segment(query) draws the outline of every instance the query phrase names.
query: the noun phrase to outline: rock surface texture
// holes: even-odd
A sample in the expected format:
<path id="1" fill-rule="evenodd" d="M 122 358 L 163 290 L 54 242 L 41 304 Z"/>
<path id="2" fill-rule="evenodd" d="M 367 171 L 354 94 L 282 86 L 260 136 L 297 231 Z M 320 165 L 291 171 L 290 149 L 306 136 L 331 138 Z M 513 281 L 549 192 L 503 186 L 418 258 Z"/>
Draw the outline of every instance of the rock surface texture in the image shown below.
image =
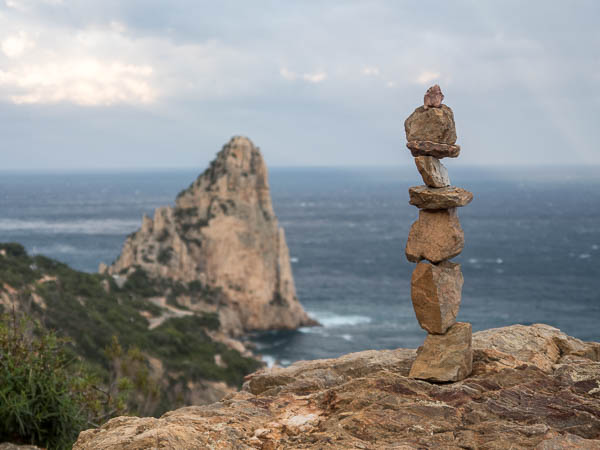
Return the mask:
<path id="1" fill-rule="evenodd" d="M 411 368 L 409 377 L 436 382 L 455 382 L 465 378 L 472 372 L 472 329 L 470 323 L 454 323 L 444 334 L 428 334 L 424 343 L 417 351 L 417 357 Z"/>
<path id="2" fill-rule="evenodd" d="M 415 158 L 415 163 L 419 172 L 421 175 L 424 183 L 429 187 L 438 188 L 446 187 L 450 185 L 450 181 L 446 167 L 436 158 L 429 156 L 421 156 Z"/>
<path id="3" fill-rule="evenodd" d="M 455 158 L 459 156 L 460 152 L 460 145 L 451 145 L 427 141 L 410 141 L 407 143 L 407 147 L 411 152 L 413 157 L 424 156 L 429 156 L 442 159 L 446 157 Z"/>
<path id="4" fill-rule="evenodd" d="M 217 307 L 222 329 L 232 335 L 252 330 L 291 329 L 315 323 L 305 313 L 296 296 L 288 250 L 283 229 L 279 225 L 272 207 L 266 165 L 258 148 L 246 137 L 234 137 L 224 146 L 208 169 L 177 197 L 175 206 L 156 208 L 153 219 L 144 216 L 141 228 L 126 240 L 120 256 L 107 270 L 113 275 L 127 276 L 140 267 L 150 275 L 221 290 L 223 301 Z"/>
<path id="5" fill-rule="evenodd" d="M 463 278 L 459 264 L 446 261 L 436 265 L 425 262 L 418 263 L 412 275 L 411 286 L 411 294 L 414 310 L 421 327 L 430 333 L 437 334 L 444 334 L 454 323 L 460 307 Z"/>
<path id="6" fill-rule="evenodd" d="M 441 105 L 440 107 L 428 108 L 427 109 L 423 106 L 418 107 L 406 120 L 404 124 L 407 141 L 429 141 L 437 143 L 452 145 L 456 142 L 457 138 L 453 112 L 447 105 Z"/>
<path id="7" fill-rule="evenodd" d="M 460 225 L 456 209 L 436 210 L 420 210 L 418 219 L 411 227 L 408 238 L 406 248 L 406 256 L 409 261 L 414 262 L 418 262 L 423 259 L 426 259 L 433 263 L 437 263 L 454 257 L 461 253 L 464 246 L 464 233 Z"/>
<path id="8" fill-rule="evenodd" d="M 424 108 L 427 109 L 431 107 L 437 108 L 441 107 L 444 96 L 439 85 L 436 84 L 428 89 L 424 97 Z"/>
<path id="9" fill-rule="evenodd" d="M 74 450 L 127 450 L 153 448 L 194 449 L 326 449 L 381 449 L 385 448 L 408 449 L 515 449 L 600 448 L 600 344 L 582 342 L 546 325 L 521 326 L 515 325 L 473 334 L 473 371 L 467 379 L 448 384 L 429 383 L 408 376 L 416 354 L 415 350 L 369 351 L 346 355 L 338 359 L 298 362 L 287 368 L 265 369 L 250 376 L 242 391 L 212 405 L 187 407 L 166 414 L 159 418 L 118 417 L 99 428 L 81 432 Z"/>
<path id="10" fill-rule="evenodd" d="M 471 202 L 473 198 L 473 194 L 467 190 L 457 187 L 452 186 L 441 188 L 431 188 L 427 186 L 414 186 L 409 189 L 410 204 L 422 209 L 447 209 L 465 206 Z"/>

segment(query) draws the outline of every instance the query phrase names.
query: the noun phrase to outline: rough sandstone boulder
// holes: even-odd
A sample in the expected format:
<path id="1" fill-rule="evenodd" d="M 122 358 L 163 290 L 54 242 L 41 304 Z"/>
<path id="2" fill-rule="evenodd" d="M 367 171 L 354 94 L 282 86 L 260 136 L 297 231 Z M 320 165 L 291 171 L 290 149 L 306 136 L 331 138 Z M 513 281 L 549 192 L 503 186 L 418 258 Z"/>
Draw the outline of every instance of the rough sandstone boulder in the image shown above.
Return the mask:
<path id="1" fill-rule="evenodd" d="M 419 107 L 408 117 L 404 123 L 407 141 L 429 141 L 437 143 L 450 145 L 455 144 L 457 138 L 453 113 L 451 109 L 445 105 L 441 105 L 440 107 L 428 108 L 424 106 Z"/>
<path id="2" fill-rule="evenodd" d="M 419 156 L 414 158 L 416 166 L 422 178 L 424 183 L 428 186 L 436 188 L 446 187 L 451 185 L 447 169 L 441 162 L 440 160 L 431 156 Z"/>
<path id="3" fill-rule="evenodd" d="M 406 145 L 409 150 L 410 150 L 413 157 L 424 156 L 429 156 L 441 159 L 446 157 L 455 158 L 460 155 L 460 145 L 451 145 L 427 141 L 409 141 Z"/>
<path id="4" fill-rule="evenodd" d="M 460 225 L 456 208 L 444 210 L 419 210 L 419 216 L 417 221 L 413 223 L 410 230 L 405 251 L 407 259 L 412 262 L 418 262 L 425 259 L 435 263 L 450 259 L 461 253 L 464 246 L 464 233 Z"/>
<path id="5" fill-rule="evenodd" d="M 188 283 L 193 282 L 221 291 L 223 300 L 219 305 L 195 305 L 201 308 L 217 308 L 222 329 L 231 334 L 239 334 L 250 330 L 291 329 L 315 323 L 307 315 L 297 299 L 284 232 L 279 225 L 272 207 L 266 165 L 259 150 L 247 137 L 234 137 L 224 146 L 208 169 L 177 197 L 175 206 L 156 208 L 153 219 L 144 216 L 141 228 L 126 239 L 120 257 L 107 269 L 112 275 L 127 276 L 140 267 L 152 276 Z"/>
<path id="6" fill-rule="evenodd" d="M 414 186 L 409 188 L 409 203 L 421 209 L 447 209 L 465 206 L 471 202 L 473 198 L 473 194 L 467 190 L 457 187 L 452 186 L 440 188 L 432 188 L 423 185 L 421 186 Z"/>
<path id="7" fill-rule="evenodd" d="M 473 357 L 472 348 L 472 333 L 471 324 L 459 322 L 451 326 L 445 334 L 428 334 L 422 347 L 417 350 L 417 357 L 410 370 L 409 377 L 436 382 L 447 382 L 460 381 L 471 374 Z"/>
<path id="8" fill-rule="evenodd" d="M 298 362 L 287 368 L 264 369 L 250 376 L 243 390 L 215 404 L 182 408 L 156 418 L 118 417 L 99 428 L 81 432 L 74 450 L 126 450 L 152 448 L 271 449 L 321 448 L 342 449 L 352 448 L 369 449 L 396 448 L 408 449 L 437 448 L 449 449 L 576 448 L 596 449 L 600 444 L 600 344 L 582 342 L 546 325 L 521 326 L 517 325 L 473 334 L 473 373 L 463 381 L 441 385 L 407 377 L 416 355 L 415 351 L 406 349 L 360 352 L 335 359 Z"/>
<path id="9" fill-rule="evenodd" d="M 411 286 L 411 295 L 413 307 L 418 321 L 421 327 L 432 334 L 444 334 L 451 326 L 455 324 L 460 305 L 463 280 L 460 264 L 445 261 L 435 265 L 425 262 L 418 263 L 412 275 Z"/>

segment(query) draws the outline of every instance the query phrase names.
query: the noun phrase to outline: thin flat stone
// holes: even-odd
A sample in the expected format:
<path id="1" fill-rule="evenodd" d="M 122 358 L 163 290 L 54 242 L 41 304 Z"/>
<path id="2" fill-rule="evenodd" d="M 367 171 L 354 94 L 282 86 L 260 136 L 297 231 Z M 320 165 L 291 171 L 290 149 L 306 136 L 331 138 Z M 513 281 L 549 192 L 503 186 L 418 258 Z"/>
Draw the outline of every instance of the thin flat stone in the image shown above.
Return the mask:
<path id="1" fill-rule="evenodd" d="M 411 297 L 416 316 L 421 327 L 432 334 L 444 334 L 455 323 L 460 306 L 463 281 L 460 264 L 444 261 L 436 265 L 425 262 L 419 262 L 413 272 L 411 282 Z"/>
<path id="2" fill-rule="evenodd" d="M 425 184 L 430 187 L 439 188 L 448 186 L 451 184 L 447 170 L 440 160 L 431 156 L 419 156 L 415 158 L 415 164 Z"/>
<path id="3" fill-rule="evenodd" d="M 473 198 L 473 194 L 465 189 L 453 186 L 438 188 L 432 188 L 422 185 L 420 186 L 414 186 L 409 188 L 409 194 L 410 198 L 409 203 L 421 209 L 430 209 L 435 210 L 442 209 L 446 209 L 465 206 L 471 202 Z"/>
<path id="4" fill-rule="evenodd" d="M 411 227 L 408 238 L 405 251 L 407 259 L 412 262 L 418 262 L 426 258 L 431 262 L 436 263 L 453 258 L 462 252 L 464 245 L 464 233 L 460 225 L 456 208 L 451 209 L 433 210 L 427 210 L 423 209 L 419 210 L 419 218 Z"/>
<path id="5" fill-rule="evenodd" d="M 426 338 L 423 346 L 418 349 L 417 357 L 410 370 L 409 377 L 434 382 L 454 382 L 462 380 L 471 374 L 473 357 L 472 348 L 472 331 L 471 324 L 458 322 L 451 327 L 446 334 L 441 335 L 429 334 Z"/>
<path id="6" fill-rule="evenodd" d="M 407 146 L 414 157 L 421 156 L 431 156 L 440 159 L 447 157 L 454 158 L 458 157 L 460 153 L 460 145 L 452 145 L 430 141 L 425 141 L 415 140 L 407 142 Z"/>

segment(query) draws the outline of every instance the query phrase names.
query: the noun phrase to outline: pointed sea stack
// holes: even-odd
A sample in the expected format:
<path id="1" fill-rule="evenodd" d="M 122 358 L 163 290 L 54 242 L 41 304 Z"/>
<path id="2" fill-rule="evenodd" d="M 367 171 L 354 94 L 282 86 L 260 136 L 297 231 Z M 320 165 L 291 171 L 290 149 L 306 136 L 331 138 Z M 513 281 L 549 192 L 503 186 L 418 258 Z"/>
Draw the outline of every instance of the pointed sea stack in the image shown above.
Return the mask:
<path id="1" fill-rule="evenodd" d="M 410 377 L 435 382 L 453 382 L 466 378 L 472 371 L 471 324 L 457 323 L 456 318 L 460 305 L 463 279 L 459 264 L 448 261 L 461 253 L 464 246 L 464 234 L 459 221 L 457 209 L 470 203 L 473 197 L 472 193 L 461 188 L 451 186 L 447 170 L 439 160 L 445 157 L 458 157 L 461 148 L 455 144 L 457 138 L 453 112 L 449 107 L 441 103 L 444 97 L 439 86 L 435 85 L 429 88 L 424 98 L 424 105 L 416 109 L 405 121 L 407 146 L 415 158 L 416 165 L 425 185 L 411 187 L 409 191 L 410 203 L 420 209 L 418 220 L 412 225 L 406 247 L 406 256 L 409 261 L 418 263 L 412 277 L 411 286 L 412 303 L 420 326 L 429 333 L 423 346 L 419 348 L 417 357 L 411 368 Z"/>
<path id="2" fill-rule="evenodd" d="M 305 312 L 297 299 L 284 230 L 280 227 L 272 207 L 266 165 L 259 149 L 246 137 L 236 136 L 225 145 L 207 169 L 186 189 L 179 193 L 174 206 L 158 207 L 153 218 L 144 217 L 140 229 L 128 237 L 123 246 L 121 254 L 111 266 L 102 269 L 117 277 L 125 278 L 142 269 L 150 277 L 187 285 L 192 290 L 200 292 L 207 289 L 220 292 L 219 301 L 205 304 L 192 301 L 188 306 L 191 310 L 218 312 L 222 331 L 235 335 L 254 330 L 290 329 L 317 324 Z"/>

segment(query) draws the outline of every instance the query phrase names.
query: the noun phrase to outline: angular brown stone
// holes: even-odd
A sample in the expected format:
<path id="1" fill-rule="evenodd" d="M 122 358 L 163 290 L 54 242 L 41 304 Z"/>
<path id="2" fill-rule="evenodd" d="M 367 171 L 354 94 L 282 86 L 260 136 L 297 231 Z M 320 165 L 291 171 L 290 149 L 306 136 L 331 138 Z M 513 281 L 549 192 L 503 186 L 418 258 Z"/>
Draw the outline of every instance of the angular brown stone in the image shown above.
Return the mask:
<path id="1" fill-rule="evenodd" d="M 423 259 L 427 259 L 431 262 L 436 263 L 453 258 L 462 252 L 464 245 L 464 234 L 455 208 L 445 210 L 420 210 L 418 219 L 411 227 L 408 238 L 405 251 L 407 259 L 412 262 L 417 262 Z"/>
<path id="2" fill-rule="evenodd" d="M 459 322 L 453 325 L 446 334 L 442 335 L 429 334 L 426 338 L 423 346 L 419 348 L 417 357 L 410 370 L 409 377 L 419 379 L 436 382 L 452 382 L 462 380 L 471 374 L 472 370 L 473 354 L 471 345 L 472 339 L 472 333 L 471 324 Z"/>
<path id="3" fill-rule="evenodd" d="M 437 265 L 424 262 L 418 263 L 413 273 L 411 283 L 411 297 L 416 316 L 422 328 L 433 334 L 444 334 L 454 324 L 460 307 L 463 278 L 459 264 L 445 261 Z"/>
<path id="4" fill-rule="evenodd" d="M 426 110 L 430 107 L 434 107 L 438 108 L 441 107 L 442 102 L 444 98 L 444 96 L 439 85 L 436 85 L 429 87 L 424 96 L 424 106 Z"/>
<path id="5" fill-rule="evenodd" d="M 446 144 L 455 144 L 457 138 L 454 119 L 452 109 L 445 105 L 442 105 L 438 108 L 426 108 L 424 105 L 418 108 L 408 117 L 404 123 L 407 141 L 429 141 Z"/>
<path id="6" fill-rule="evenodd" d="M 440 188 L 431 188 L 423 185 L 421 186 L 414 186 L 409 188 L 410 204 L 416 206 L 421 209 L 430 209 L 435 210 L 452 208 L 465 206 L 471 202 L 473 198 L 473 194 L 466 190 L 458 187 L 452 186 Z"/>
<path id="7" fill-rule="evenodd" d="M 459 156 L 460 152 L 460 145 L 451 145 L 429 141 L 416 141 L 410 141 L 406 144 L 414 157 L 421 156 L 431 156 L 440 159 L 446 157 L 455 158 Z"/>
<path id="8" fill-rule="evenodd" d="M 428 186 L 437 188 L 449 186 L 450 185 L 450 181 L 446 167 L 442 164 L 440 160 L 431 156 L 419 156 L 415 158 L 415 163 L 424 183 Z"/>

